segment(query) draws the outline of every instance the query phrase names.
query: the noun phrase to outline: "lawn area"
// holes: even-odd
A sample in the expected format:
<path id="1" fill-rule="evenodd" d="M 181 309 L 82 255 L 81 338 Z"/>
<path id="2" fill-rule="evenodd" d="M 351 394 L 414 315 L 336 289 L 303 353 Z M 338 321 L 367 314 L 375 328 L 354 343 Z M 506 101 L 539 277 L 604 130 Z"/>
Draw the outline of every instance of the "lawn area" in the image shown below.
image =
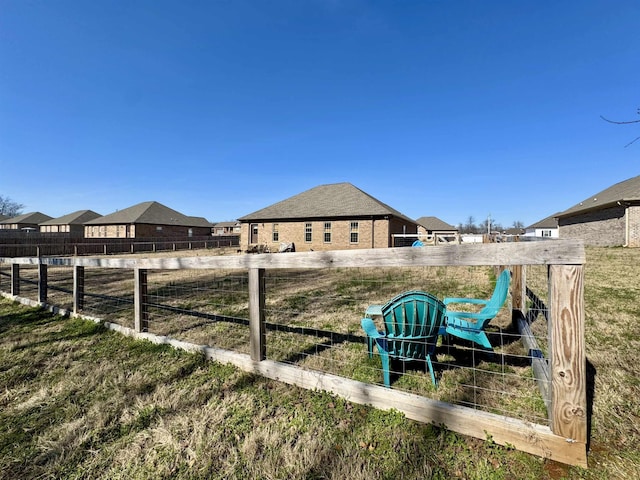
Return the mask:
<path id="1" fill-rule="evenodd" d="M 586 343 L 593 394 L 589 470 L 569 467 L 461 435 L 405 419 L 398 412 L 383 412 L 320 393 L 303 390 L 208 361 L 201 356 L 126 338 L 90 321 L 58 317 L 0 299 L 0 478 L 191 478 L 319 479 L 424 478 L 511 479 L 532 478 L 577 479 L 640 478 L 640 383 L 635 366 L 640 344 L 640 250 L 588 248 L 585 278 Z"/>

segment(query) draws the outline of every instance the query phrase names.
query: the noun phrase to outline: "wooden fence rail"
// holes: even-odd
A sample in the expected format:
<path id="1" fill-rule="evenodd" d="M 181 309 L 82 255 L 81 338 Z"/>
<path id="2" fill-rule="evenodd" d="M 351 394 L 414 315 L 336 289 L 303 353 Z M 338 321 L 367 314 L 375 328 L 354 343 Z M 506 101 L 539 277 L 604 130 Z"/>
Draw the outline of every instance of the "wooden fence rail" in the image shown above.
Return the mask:
<path id="1" fill-rule="evenodd" d="M 135 329 L 112 324 L 106 325 L 128 335 L 203 353 L 210 359 L 231 363 L 242 369 L 305 388 L 325 390 L 353 402 L 372 405 L 378 408 L 399 410 L 409 418 L 442 426 L 459 433 L 483 439 L 489 436 L 498 444 L 510 445 L 520 450 L 568 464 L 587 466 L 587 434 L 586 359 L 584 337 L 583 269 L 585 254 L 582 242 L 573 240 L 560 240 L 551 242 L 535 242 L 436 246 L 428 248 L 401 248 L 273 254 L 166 258 L 158 257 L 140 258 L 40 257 L 0 258 L 0 264 L 11 264 L 10 298 L 19 295 L 20 265 L 37 265 L 39 270 L 38 304 L 46 306 L 47 266 L 74 267 L 72 315 L 80 316 L 83 304 L 85 268 L 107 268 L 130 269 L 135 280 Z M 275 269 L 367 268 L 431 266 L 492 266 L 512 269 L 512 299 L 514 323 L 520 325 L 526 349 L 536 350 L 532 335 L 526 329 L 526 265 L 544 265 L 548 267 L 549 366 L 532 356 L 533 370 L 539 381 L 550 387 L 541 390 L 549 411 L 550 427 L 466 407 L 454 405 L 403 392 L 266 359 L 265 310 L 265 271 Z M 186 269 L 245 269 L 249 276 L 249 305 L 250 355 L 205 346 L 195 345 L 148 333 L 147 270 Z"/>

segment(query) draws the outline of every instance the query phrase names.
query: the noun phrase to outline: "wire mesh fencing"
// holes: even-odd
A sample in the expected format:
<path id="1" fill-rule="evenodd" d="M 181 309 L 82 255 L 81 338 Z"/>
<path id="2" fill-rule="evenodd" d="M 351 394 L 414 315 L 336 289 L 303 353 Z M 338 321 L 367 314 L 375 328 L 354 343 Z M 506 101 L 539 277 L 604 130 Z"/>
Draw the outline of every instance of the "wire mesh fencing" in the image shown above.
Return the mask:
<path id="1" fill-rule="evenodd" d="M 369 305 L 382 305 L 400 292 L 418 290 L 427 292 L 438 298 L 461 297 L 484 299 L 491 297 L 497 275 L 495 268 L 479 266 L 467 267 L 445 267 L 278 269 L 267 270 L 264 282 L 266 353 L 268 359 L 376 385 L 383 385 L 383 371 L 378 349 L 373 347 L 369 356 L 368 339 L 360 325 Z M 433 369 L 439 386 L 434 385 L 424 361 L 392 361 L 390 366 L 391 388 L 443 401 L 542 424 L 548 424 L 545 390 L 550 389 L 536 374 L 535 364 L 548 364 L 547 270 L 543 265 L 526 269 L 527 303 L 523 318 L 529 330 L 523 332 L 514 321 L 509 298 L 486 329 L 492 350 L 449 335 L 440 336 L 434 346 Z M 146 277 L 147 330 L 151 333 L 201 345 L 206 345 L 246 354 L 250 349 L 248 272 L 244 269 L 152 269 Z M 82 313 L 130 328 L 134 326 L 134 277 L 131 269 L 87 267 L 84 271 Z M 71 310 L 73 304 L 73 267 L 53 266 L 48 269 L 48 302 Z M 38 267 L 22 265 L 20 269 L 20 295 L 30 298 L 38 297 Z M 3 266 L 0 286 L 4 291 L 9 284 L 7 267 Z M 386 330 L 382 319 L 373 319 L 380 331 Z"/>

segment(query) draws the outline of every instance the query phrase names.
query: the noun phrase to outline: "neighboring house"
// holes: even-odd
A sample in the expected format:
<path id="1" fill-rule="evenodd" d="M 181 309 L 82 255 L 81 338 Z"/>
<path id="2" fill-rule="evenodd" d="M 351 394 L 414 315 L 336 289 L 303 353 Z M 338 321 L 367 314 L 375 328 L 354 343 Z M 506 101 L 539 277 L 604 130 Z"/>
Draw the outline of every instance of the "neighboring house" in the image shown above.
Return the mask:
<path id="1" fill-rule="evenodd" d="M 150 201 L 138 204 L 120 211 L 85 222 L 84 231 L 85 238 L 148 238 L 171 237 L 179 238 L 184 237 L 210 236 L 212 224 L 202 217 L 193 217 L 184 215 L 155 201 Z"/>
<path id="2" fill-rule="evenodd" d="M 579 238 L 584 240 L 585 245 L 602 246 L 619 246 L 640 247 L 640 175 L 616 184 L 592 196 L 564 211 L 556 214 L 559 230 L 559 237 L 564 238 Z"/>
<path id="3" fill-rule="evenodd" d="M 0 221 L 0 230 L 7 230 L 28 232 L 33 231 L 39 231 L 39 224 L 53 218 L 40 212 L 32 212 L 21 215 Z"/>
<path id="4" fill-rule="evenodd" d="M 228 221 L 224 222 L 218 222 L 213 224 L 213 235 L 240 235 L 241 231 L 241 223 L 237 221 Z"/>
<path id="5" fill-rule="evenodd" d="M 499 235 L 503 235 L 511 237 L 517 237 L 521 236 L 525 234 L 525 229 L 516 227 L 512 227 L 505 229 L 499 233 Z"/>
<path id="6" fill-rule="evenodd" d="M 558 238 L 559 236 L 558 221 L 556 217 L 559 214 L 555 214 L 545 218 L 525 228 L 524 233 L 524 237 Z"/>
<path id="7" fill-rule="evenodd" d="M 445 222 L 434 216 L 424 216 L 417 219 L 418 229 L 418 238 L 424 242 L 436 244 L 440 243 L 459 242 L 459 232 L 457 228 Z"/>
<path id="8" fill-rule="evenodd" d="M 278 248 L 281 243 L 294 244 L 296 251 L 351 249 L 376 248 L 387 248 L 393 246 L 393 234 L 417 234 L 417 226 L 416 222 L 349 183 L 338 183 L 317 186 L 311 189 L 240 218 L 242 227 L 241 246 L 248 249 L 258 245 L 266 245 L 269 249 Z"/>
<path id="9" fill-rule="evenodd" d="M 69 214 L 40 223 L 39 227 L 41 233 L 67 234 L 72 237 L 84 237 L 84 224 L 89 221 L 101 217 L 101 215 L 91 210 L 81 210 Z"/>

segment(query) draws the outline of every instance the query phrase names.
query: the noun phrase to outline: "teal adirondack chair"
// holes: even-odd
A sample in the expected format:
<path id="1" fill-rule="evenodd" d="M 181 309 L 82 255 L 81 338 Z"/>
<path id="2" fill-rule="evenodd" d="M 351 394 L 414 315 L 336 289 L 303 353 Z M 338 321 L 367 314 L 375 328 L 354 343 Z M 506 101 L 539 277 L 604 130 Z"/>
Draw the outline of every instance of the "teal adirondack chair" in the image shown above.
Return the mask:
<path id="1" fill-rule="evenodd" d="M 397 296 L 382 306 L 372 306 L 368 308 L 366 313 L 367 317 L 361 320 L 361 325 L 368 337 L 369 358 L 373 357 L 373 344 L 376 344 L 382 363 L 384 385 L 390 387 L 390 359 L 395 358 L 403 361 L 418 360 L 425 360 L 433 383 L 437 386 L 431 358 L 435 356 L 435 349 L 440 329 L 443 323 L 445 307 L 442 302 L 432 295 L 421 291 L 408 291 Z M 369 316 L 382 316 L 385 331 L 378 331 L 374 322 Z"/>
<path id="2" fill-rule="evenodd" d="M 445 326 L 440 333 L 444 335 L 445 333 L 474 342 L 492 351 L 493 349 L 484 330 L 488 324 L 497 314 L 502 307 L 506 299 L 508 293 L 511 276 L 509 270 L 504 270 L 498 278 L 496 284 L 493 294 L 489 300 L 485 300 L 469 298 L 446 298 L 442 301 L 446 305 L 445 320 Z M 464 312 L 454 311 L 450 309 L 450 304 L 465 304 L 484 305 L 479 312 Z"/>

